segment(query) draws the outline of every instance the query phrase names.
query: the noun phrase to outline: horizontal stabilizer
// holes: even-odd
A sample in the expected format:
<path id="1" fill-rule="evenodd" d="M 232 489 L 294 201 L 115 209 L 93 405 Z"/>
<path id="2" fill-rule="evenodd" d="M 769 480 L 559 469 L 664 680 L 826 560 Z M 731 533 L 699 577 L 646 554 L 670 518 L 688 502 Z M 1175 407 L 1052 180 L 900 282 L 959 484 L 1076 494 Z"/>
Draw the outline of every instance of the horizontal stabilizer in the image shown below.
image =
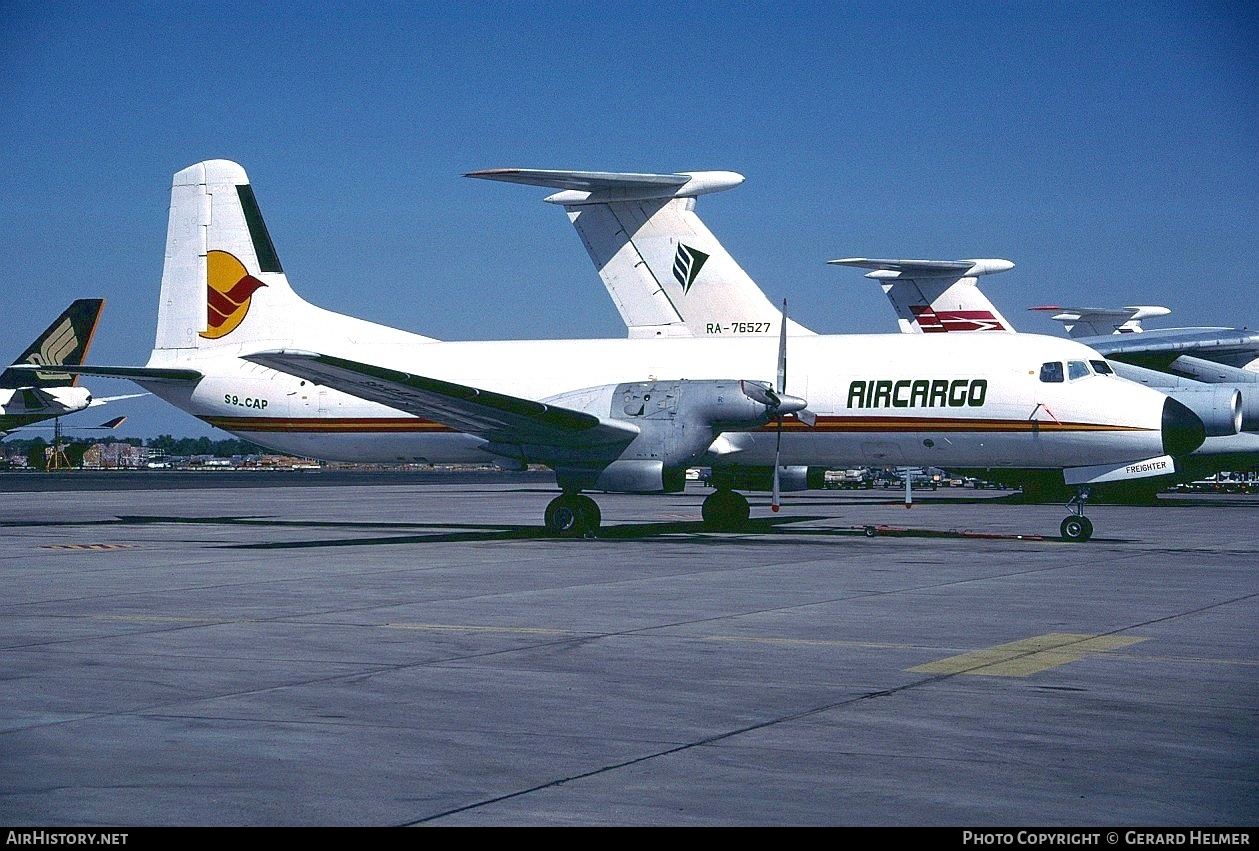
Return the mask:
<path id="1" fill-rule="evenodd" d="M 1169 315 L 1172 310 L 1159 306 L 1128 306 L 1120 308 L 1077 308 L 1046 305 L 1029 308 L 1030 311 L 1055 313 L 1050 318 L 1061 323 L 1072 338 L 1142 332 L 1141 320 Z"/>
<path id="2" fill-rule="evenodd" d="M 124 400 L 151 395 L 147 393 L 137 393 L 135 394 L 127 394 L 105 397 L 94 397 L 88 407 L 93 407 Z"/>
<path id="3" fill-rule="evenodd" d="M 1014 267 L 1014 262 L 1001 259 L 975 259 L 952 261 L 847 258 L 828 261 L 830 265 L 841 265 L 875 270 L 865 276 L 874 279 L 883 280 L 903 278 L 914 279 L 933 277 L 971 277 L 1008 271 Z"/>
<path id="4" fill-rule="evenodd" d="M 745 177 L 734 172 L 716 171 L 662 174 L 574 171 L 500 168 L 469 172 L 465 176 L 490 180 L 554 188 L 564 190 L 544 200 L 568 206 L 654 199 L 686 198 L 725 190 L 741 184 Z"/>
<path id="5" fill-rule="evenodd" d="M 129 379 L 139 381 L 196 382 L 202 378 L 203 374 L 196 370 L 184 369 L 141 367 L 98 366 L 61 366 L 62 371 L 74 374 Z M 15 365 L 9 369 L 22 372 L 35 371 L 38 367 L 26 365 Z"/>

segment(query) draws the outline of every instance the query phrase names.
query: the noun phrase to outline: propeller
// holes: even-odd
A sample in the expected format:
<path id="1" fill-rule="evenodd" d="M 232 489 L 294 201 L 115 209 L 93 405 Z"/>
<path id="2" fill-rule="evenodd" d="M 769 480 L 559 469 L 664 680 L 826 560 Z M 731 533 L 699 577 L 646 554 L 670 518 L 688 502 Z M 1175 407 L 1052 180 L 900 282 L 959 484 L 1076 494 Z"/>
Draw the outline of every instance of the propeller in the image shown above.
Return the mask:
<path id="1" fill-rule="evenodd" d="M 816 424 L 816 415 L 807 409 L 807 402 L 801 398 L 789 396 L 785 393 L 787 369 L 786 363 L 787 327 L 787 300 L 783 299 L 777 370 L 777 388 L 774 397 L 778 403 L 774 406 L 777 417 L 776 447 L 774 461 L 772 485 L 771 510 L 777 513 L 780 509 L 780 457 L 784 415 L 792 412 L 811 429 Z"/>

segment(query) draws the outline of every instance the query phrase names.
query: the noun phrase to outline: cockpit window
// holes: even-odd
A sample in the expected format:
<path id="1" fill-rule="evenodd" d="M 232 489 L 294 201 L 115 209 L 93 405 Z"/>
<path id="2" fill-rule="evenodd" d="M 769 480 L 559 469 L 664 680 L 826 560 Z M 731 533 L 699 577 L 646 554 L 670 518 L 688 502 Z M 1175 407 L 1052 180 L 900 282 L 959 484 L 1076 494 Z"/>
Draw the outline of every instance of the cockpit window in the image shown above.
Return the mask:
<path id="1" fill-rule="evenodd" d="M 1040 373 L 1040 381 L 1048 383 L 1060 383 L 1064 381 L 1063 363 L 1059 362 L 1047 362 L 1042 365 Z"/>
<path id="2" fill-rule="evenodd" d="M 1113 375 L 1114 371 L 1105 360 L 1091 360 L 1089 362 L 1092 367 L 1094 372 L 1099 375 Z"/>
<path id="3" fill-rule="evenodd" d="M 1068 378 L 1072 381 L 1089 376 L 1091 372 L 1087 363 L 1083 361 L 1068 361 Z"/>

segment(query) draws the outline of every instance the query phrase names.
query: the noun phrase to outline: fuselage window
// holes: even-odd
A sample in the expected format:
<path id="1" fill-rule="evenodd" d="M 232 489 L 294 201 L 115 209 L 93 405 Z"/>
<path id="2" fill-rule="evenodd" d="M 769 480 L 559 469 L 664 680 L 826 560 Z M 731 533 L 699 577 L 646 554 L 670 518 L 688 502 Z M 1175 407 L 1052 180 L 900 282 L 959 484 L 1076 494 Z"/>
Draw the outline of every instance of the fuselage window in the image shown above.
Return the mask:
<path id="1" fill-rule="evenodd" d="M 1105 360 L 1091 360 L 1089 362 L 1096 374 L 1103 375 L 1113 375 L 1114 371 Z"/>
<path id="2" fill-rule="evenodd" d="M 1063 363 L 1059 362 L 1047 362 L 1042 365 L 1040 373 L 1040 381 L 1048 383 L 1060 383 L 1064 381 Z"/>
<path id="3" fill-rule="evenodd" d="M 1083 361 L 1068 361 L 1068 377 L 1072 381 L 1089 376 L 1091 372 L 1087 363 Z"/>

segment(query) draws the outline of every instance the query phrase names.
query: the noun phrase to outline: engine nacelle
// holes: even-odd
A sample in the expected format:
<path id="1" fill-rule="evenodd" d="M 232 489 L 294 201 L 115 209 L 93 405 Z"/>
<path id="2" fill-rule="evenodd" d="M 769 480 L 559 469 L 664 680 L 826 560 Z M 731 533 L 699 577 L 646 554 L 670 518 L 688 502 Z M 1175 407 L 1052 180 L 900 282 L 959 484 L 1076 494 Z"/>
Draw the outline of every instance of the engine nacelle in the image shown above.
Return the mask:
<path id="1" fill-rule="evenodd" d="M 625 492 L 674 492 L 683 489 L 685 469 L 694 465 L 722 431 L 744 431 L 759 428 L 783 410 L 789 413 L 803 407 L 804 401 L 784 396 L 779 408 L 765 402 L 767 392 L 763 384 L 745 389 L 746 381 L 713 379 L 636 382 L 604 386 L 569 392 L 544 400 L 548 403 L 634 424 L 640 433 L 615 458 L 605 461 L 584 460 L 562 451 L 536 459 L 555 468 L 560 487 Z"/>
<path id="2" fill-rule="evenodd" d="M 1174 388 L 1158 388 L 1163 392 L 1192 410 L 1204 423 L 1206 437 L 1236 435 L 1243 427 L 1243 409 L 1242 392 L 1235 386 L 1217 386 L 1197 388 L 1178 387 Z"/>
<path id="3" fill-rule="evenodd" d="M 685 470 L 668 470 L 660 460 L 616 460 L 602 468 L 588 467 L 556 467 L 557 484 L 564 490 L 589 490 L 626 493 L 677 493 L 685 489 Z"/>
<path id="4" fill-rule="evenodd" d="M 737 466 L 735 467 L 713 467 L 709 479 L 709 484 L 716 488 L 723 489 L 755 491 L 771 491 L 773 486 L 773 466 Z M 787 492 L 822 489 L 827 468 L 803 466 L 780 466 L 779 473 L 780 491 Z"/>

